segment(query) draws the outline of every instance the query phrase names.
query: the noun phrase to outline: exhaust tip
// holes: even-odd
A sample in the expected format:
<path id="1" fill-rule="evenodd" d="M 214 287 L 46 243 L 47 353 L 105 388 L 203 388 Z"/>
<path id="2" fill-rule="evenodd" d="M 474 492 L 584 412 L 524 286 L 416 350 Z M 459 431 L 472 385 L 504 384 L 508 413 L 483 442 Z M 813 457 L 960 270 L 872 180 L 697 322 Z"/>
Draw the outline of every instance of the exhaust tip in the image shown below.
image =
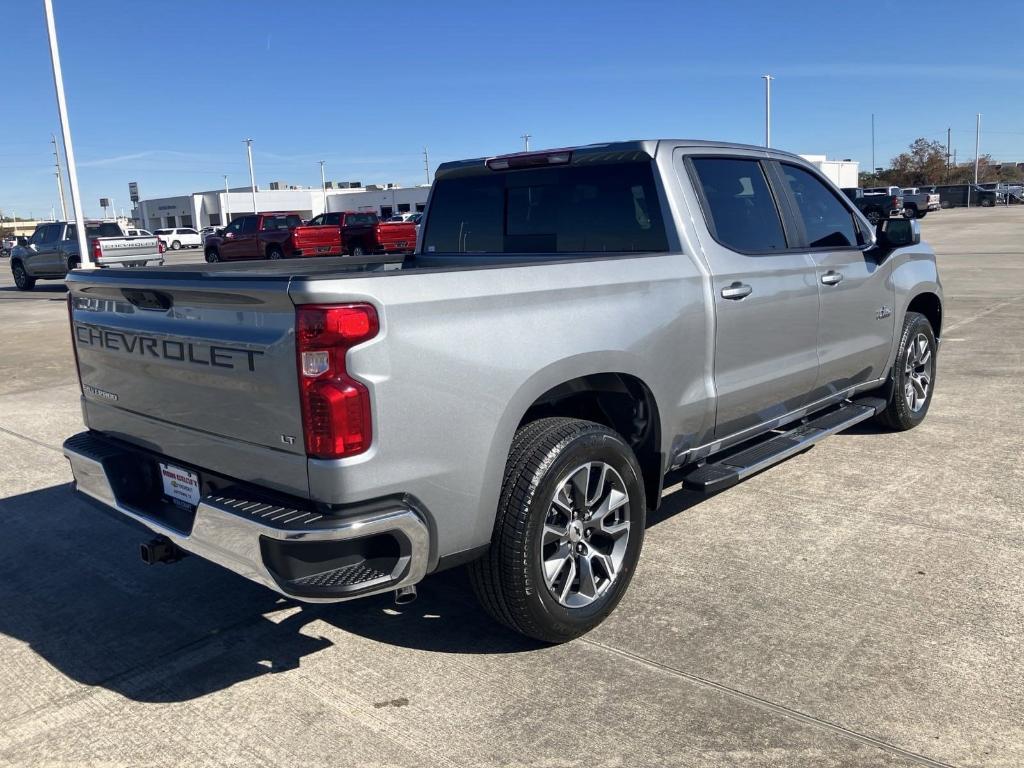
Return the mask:
<path id="1" fill-rule="evenodd" d="M 417 591 L 415 586 L 406 586 L 398 588 L 394 592 L 394 601 L 396 605 L 407 605 L 415 601 L 417 597 Z"/>

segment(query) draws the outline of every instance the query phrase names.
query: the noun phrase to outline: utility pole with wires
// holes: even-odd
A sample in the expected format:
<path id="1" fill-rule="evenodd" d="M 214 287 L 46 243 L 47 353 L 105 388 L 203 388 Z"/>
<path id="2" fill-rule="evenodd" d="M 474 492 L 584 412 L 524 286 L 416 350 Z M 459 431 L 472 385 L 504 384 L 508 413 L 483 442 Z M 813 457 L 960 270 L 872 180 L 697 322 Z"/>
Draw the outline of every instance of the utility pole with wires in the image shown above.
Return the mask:
<path id="1" fill-rule="evenodd" d="M 325 160 L 320 160 L 319 162 L 321 174 L 322 189 L 323 203 L 323 212 L 326 213 L 327 209 L 325 171 L 324 169 L 325 165 Z"/>
<path id="2" fill-rule="evenodd" d="M 529 152 L 530 150 L 529 142 L 533 135 L 525 133 L 519 137 L 524 140 L 524 151 Z"/>
<path id="3" fill-rule="evenodd" d="M 242 141 L 247 144 L 247 153 L 250 176 L 252 197 L 253 213 L 258 213 L 255 181 L 252 154 L 252 138 L 247 138 Z"/>
<path id="4" fill-rule="evenodd" d="M 73 212 L 77 224 L 76 229 L 81 269 L 95 268 L 87 242 L 84 211 L 79 191 L 77 172 L 64 92 L 63 80 L 52 5 L 52 0 L 43 0 L 57 104 L 62 131 L 62 138 L 66 155 Z"/>
<path id="5" fill-rule="evenodd" d="M 426 177 L 426 181 L 427 187 L 431 185 L 430 169 L 429 164 L 429 159 L 427 147 L 424 147 L 423 151 L 424 163 L 424 168 Z"/>
<path id="6" fill-rule="evenodd" d="M 67 212 L 63 184 L 61 164 L 57 145 L 55 135 L 51 133 L 51 143 L 54 149 L 53 152 L 55 160 L 55 172 L 57 183 L 60 201 L 62 216 L 62 221 L 67 221 Z"/>

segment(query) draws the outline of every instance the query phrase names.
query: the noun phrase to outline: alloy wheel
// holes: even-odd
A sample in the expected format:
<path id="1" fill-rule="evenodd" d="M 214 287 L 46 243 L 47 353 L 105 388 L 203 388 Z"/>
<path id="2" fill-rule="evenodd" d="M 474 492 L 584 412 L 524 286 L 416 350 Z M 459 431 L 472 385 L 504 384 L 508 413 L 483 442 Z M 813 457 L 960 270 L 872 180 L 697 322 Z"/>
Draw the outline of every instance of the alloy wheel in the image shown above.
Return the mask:
<path id="1" fill-rule="evenodd" d="M 928 401 L 931 382 L 933 377 L 934 359 L 928 338 L 924 333 L 918 333 L 911 341 L 907 349 L 905 368 L 905 383 L 904 394 L 907 405 L 911 412 L 916 413 L 920 411 Z"/>
<path id="2" fill-rule="evenodd" d="M 630 533 L 629 499 L 626 485 L 617 471 L 607 463 L 596 461 L 576 467 L 560 481 L 552 498 L 542 534 L 541 557 L 545 583 L 554 598 L 566 608 L 584 608 L 605 594 L 615 581 L 623 565 Z"/>

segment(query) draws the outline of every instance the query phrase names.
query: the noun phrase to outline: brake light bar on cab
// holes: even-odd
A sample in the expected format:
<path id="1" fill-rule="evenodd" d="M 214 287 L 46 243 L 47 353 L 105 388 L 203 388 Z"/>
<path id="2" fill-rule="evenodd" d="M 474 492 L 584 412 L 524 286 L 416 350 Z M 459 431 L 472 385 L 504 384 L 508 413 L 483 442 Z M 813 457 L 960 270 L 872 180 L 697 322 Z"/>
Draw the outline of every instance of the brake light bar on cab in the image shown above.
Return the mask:
<path id="1" fill-rule="evenodd" d="M 349 375 L 346 366 L 346 359 L 349 349 L 376 336 L 379 331 L 379 321 L 375 308 L 368 303 L 338 305 L 299 305 L 296 310 L 296 341 L 298 373 L 306 454 L 312 458 L 333 459 L 349 457 L 365 452 L 370 446 L 372 435 L 370 396 L 366 386 Z"/>

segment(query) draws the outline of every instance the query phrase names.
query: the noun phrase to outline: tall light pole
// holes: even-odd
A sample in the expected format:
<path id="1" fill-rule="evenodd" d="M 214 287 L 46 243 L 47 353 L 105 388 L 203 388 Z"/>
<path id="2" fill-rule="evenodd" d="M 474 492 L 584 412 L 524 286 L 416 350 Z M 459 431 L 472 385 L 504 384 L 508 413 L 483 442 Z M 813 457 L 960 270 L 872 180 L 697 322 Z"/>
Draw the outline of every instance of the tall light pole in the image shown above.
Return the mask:
<path id="1" fill-rule="evenodd" d="M 980 137 L 981 113 L 976 113 L 976 137 L 975 158 L 974 181 L 975 185 L 977 185 L 979 180 L 980 142 Z"/>
<path id="2" fill-rule="evenodd" d="M 258 212 L 257 204 L 256 189 L 254 174 L 252 152 L 252 138 L 248 138 L 243 140 L 247 147 L 248 163 L 251 183 L 251 187 L 253 211 L 254 213 Z"/>
<path id="3" fill-rule="evenodd" d="M 225 191 L 224 217 L 222 221 L 222 226 L 227 226 L 230 222 L 230 210 L 228 177 L 225 173 L 224 177 Z"/>
<path id="4" fill-rule="evenodd" d="M 77 223 L 76 232 L 82 269 L 90 269 L 95 266 L 91 258 L 91 253 L 87 246 L 85 219 L 79 192 L 77 172 L 64 92 L 63 80 L 53 13 L 52 0 L 43 0 L 58 110 L 62 131 L 62 137 L 66 153 L 71 197 L 75 219 Z"/>
<path id="5" fill-rule="evenodd" d="M 875 161 L 875 115 L 873 112 L 871 115 L 871 164 L 872 174 L 875 173 L 876 164 Z"/>
<path id="6" fill-rule="evenodd" d="M 324 171 L 325 161 L 323 160 L 319 161 L 321 176 L 322 187 L 323 203 L 323 212 L 326 213 L 327 209 L 326 192 L 325 169 Z"/>
<path id="7" fill-rule="evenodd" d="M 529 152 L 530 150 L 529 142 L 532 135 L 526 133 L 520 136 L 524 142 L 524 151 Z"/>
<path id="8" fill-rule="evenodd" d="M 427 186 L 430 186 L 431 182 L 430 174 L 429 161 L 428 151 L 425 146 L 423 150 L 424 162 L 424 166 Z"/>
<path id="9" fill-rule="evenodd" d="M 67 211 L 63 186 L 62 173 L 59 154 L 56 142 L 55 136 L 51 133 L 51 143 L 54 147 L 55 167 L 55 171 L 61 207 L 63 221 L 67 221 Z"/>
<path id="10" fill-rule="evenodd" d="M 774 78 L 769 73 L 762 76 L 765 82 L 765 147 L 771 147 L 771 82 Z"/>

